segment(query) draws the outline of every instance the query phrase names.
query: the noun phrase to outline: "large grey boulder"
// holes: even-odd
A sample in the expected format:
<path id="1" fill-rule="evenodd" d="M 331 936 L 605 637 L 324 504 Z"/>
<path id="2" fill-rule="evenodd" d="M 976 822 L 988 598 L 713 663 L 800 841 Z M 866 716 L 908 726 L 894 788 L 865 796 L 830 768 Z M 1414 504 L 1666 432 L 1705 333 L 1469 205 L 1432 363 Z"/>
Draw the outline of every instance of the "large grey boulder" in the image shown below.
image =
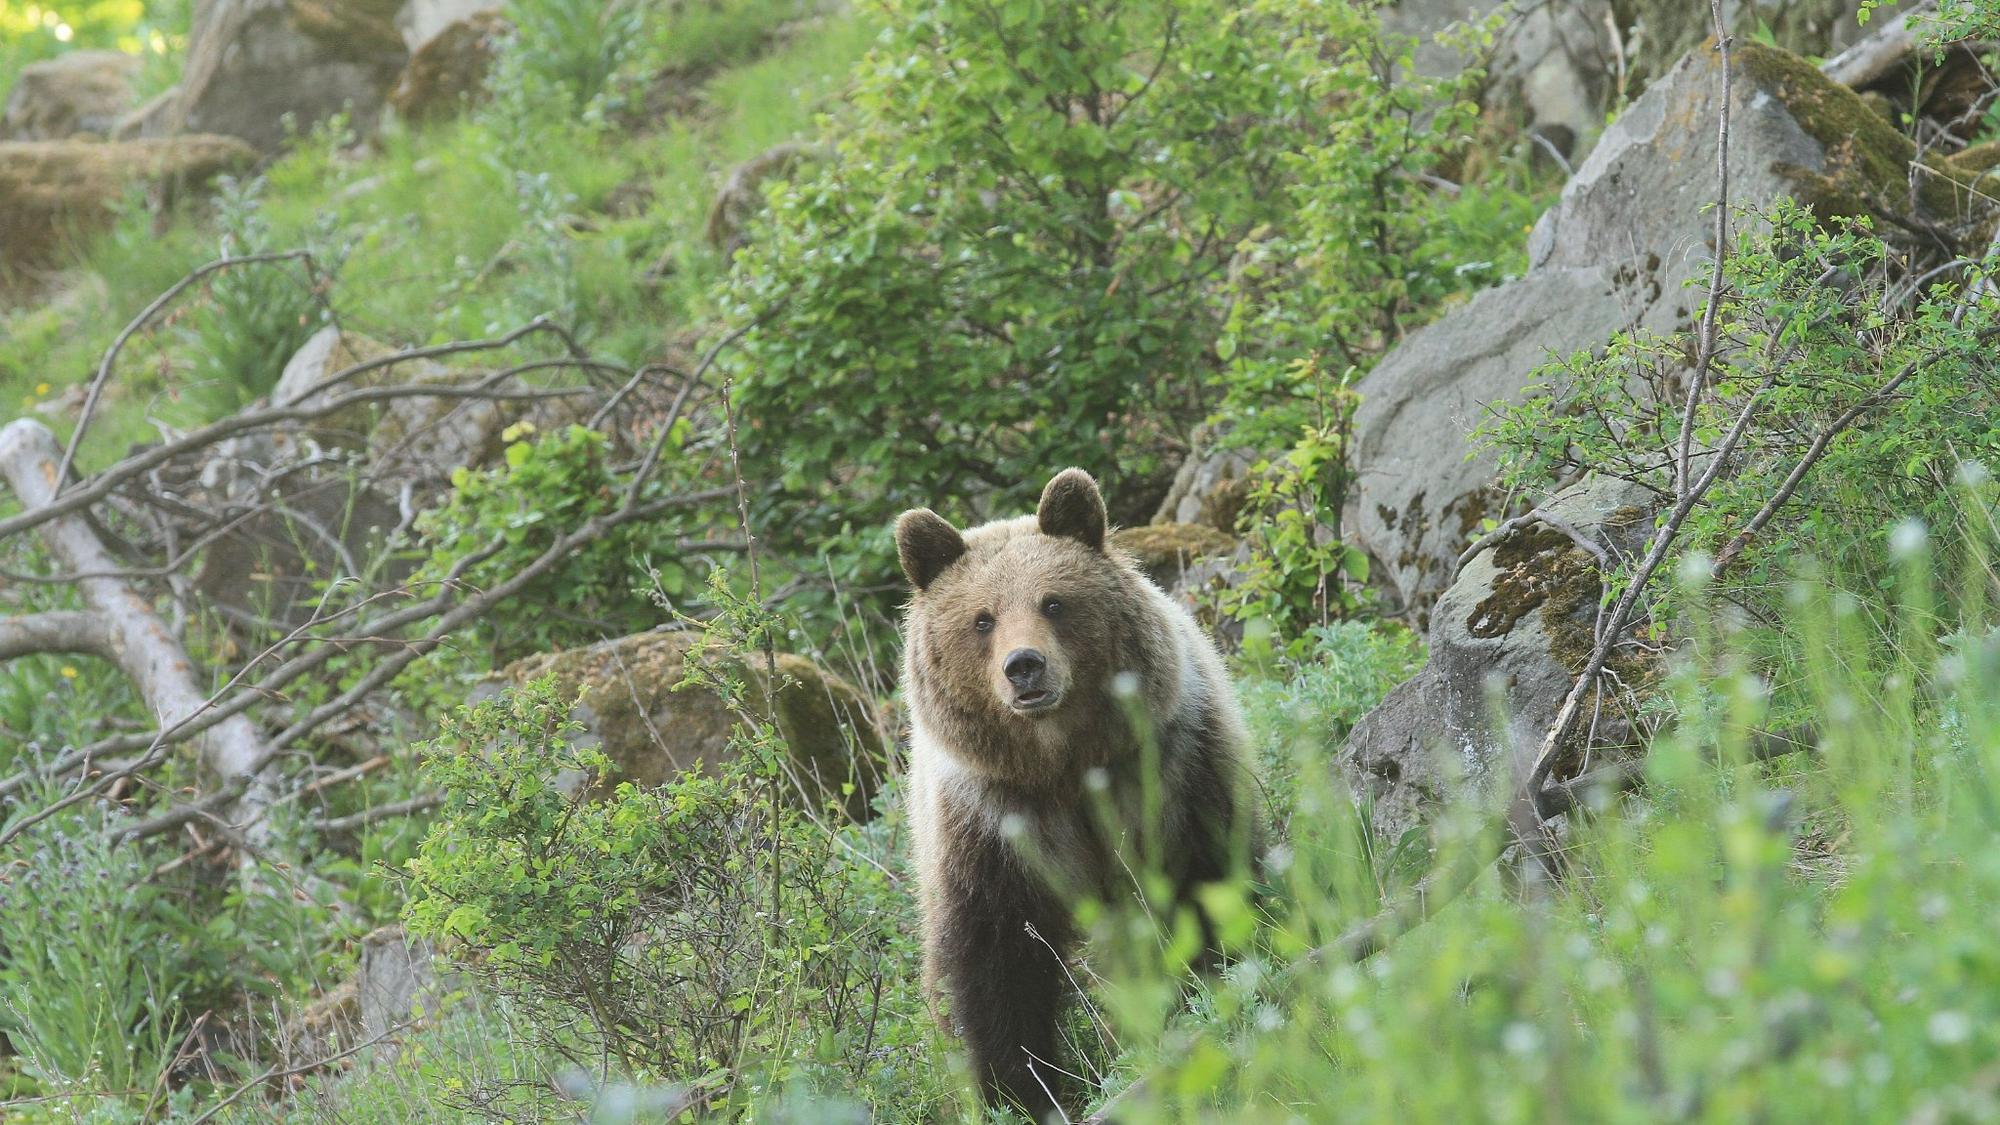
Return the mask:
<path id="1" fill-rule="evenodd" d="M 350 112 L 353 127 L 363 135 L 373 130 L 385 98 L 407 61 L 408 49 L 395 22 L 402 0 L 196 0 L 183 78 L 172 101 L 144 120 L 141 135 L 210 132 L 239 137 L 264 152 L 274 152 L 288 137 L 288 128 L 304 133 L 341 112 Z"/>
<path id="2" fill-rule="evenodd" d="M 0 113 L 0 140 L 39 141 L 58 140 L 85 133 L 102 136 L 110 134 L 122 116 L 132 108 L 137 99 L 135 84 L 142 64 L 138 58 L 115 50 L 78 51 L 22 67 Z"/>
<path id="3" fill-rule="evenodd" d="M 1702 295 L 1684 283 L 1704 275 L 1710 260 L 1720 66 L 1712 51 L 1688 55 L 1618 118 L 1529 236 L 1530 267 L 1523 277 L 1481 294 L 1409 336 L 1360 382 L 1352 452 L 1357 477 L 1342 524 L 1374 561 L 1374 576 L 1395 609 L 1420 625 L 1451 578 L 1450 567 L 1488 517 L 1500 518 L 1536 499 L 1504 497 L 1494 486 L 1495 458 L 1470 440 L 1471 429 L 1494 407 L 1520 400 L 1544 360 L 1602 348 L 1616 331 L 1638 327 L 1664 333 L 1692 327 Z M 1865 211 L 1869 199 L 1905 197 L 1911 145 L 1852 92 L 1786 52 L 1739 40 L 1734 53 L 1734 107 L 1731 132 L 1731 197 L 1737 207 L 1763 207 L 1786 195 L 1805 199 L 1823 216 Z"/>
<path id="4" fill-rule="evenodd" d="M 1422 670 L 1355 725 L 1334 767 L 1356 795 L 1371 802 L 1373 829 L 1388 842 L 1423 824 L 1454 797 L 1480 798 L 1509 785 L 1525 760 L 1533 756 L 1592 647 L 1602 590 L 1598 559 L 1555 525 L 1535 520 L 1499 537 L 1473 556 L 1437 602 L 1430 623 L 1428 660 Z M 1643 549 L 1654 527 L 1655 499 L 1652 492 L 1621 481 L 1594 478 L 1559 495 L 1543 508 L 1598 547 L 1613 564 Z M 1586 710 L 1587 728 L 1596 743 L 1617 746 L 1631 737 L 1624 700 L 1606 695 Z M 1644 667 L 1619 665 L 1631 687 L 1648 675 Z"/>

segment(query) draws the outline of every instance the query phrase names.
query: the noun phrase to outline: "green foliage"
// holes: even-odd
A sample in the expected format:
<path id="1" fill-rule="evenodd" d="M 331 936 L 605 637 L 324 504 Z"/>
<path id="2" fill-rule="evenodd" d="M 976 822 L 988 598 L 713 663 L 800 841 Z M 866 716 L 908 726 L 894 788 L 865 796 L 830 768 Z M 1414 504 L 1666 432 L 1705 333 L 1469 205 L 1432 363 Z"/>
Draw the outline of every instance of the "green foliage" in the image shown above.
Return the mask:
<path id="1" fill-rule="evenodd" d="M 1400 625 L 1342 621 L 1309 629 L 1302 654 L 1256 672 L 1239 683 L 1239 695 L 1253 733 L 1253 743 L 1262 752 L 1261 773 L 1274 806 L 1274 837 L 1286 838 L 1291 806 L 1301 793 L 1301 772 L 1324 768 L 1326 748 L 1343 742 L 1353 725 L 1395 687 L 1413 677 L 1424 661 L 1423 639 Z"/>
<path id="2" fill-rule="evenodd" d="M 151 865 L 142 852 L 111 843 L 112 816 L 87 806 L 34 825 L 10 850 L 14 858 L 0 882 L 0 1026 L 42 1092 L 80 1096 L 87 1108 L 92 1093 L 143 1101 L 177 1042 L 172 932 L 160 922 L 161 891 L 146 880 Z"/>
<path id="3" fill-rule="evenodd" d="M 7 94 L 21 67 L 79 49 L 113 49 L 140 56 L 144 61 L 139 88 L 143 96 L 157 92 L 178 79 L 178 60 L 185 46 L 190 0 L 69 0 L 63 3 L 45 2 L 10 3 L 0 9 L 0 101 Z"/>
<path id="4" fill-rule="evenodd" d="M 1314 51 L 1353 5 L 1239 7 L 1207 0 L 1086 5 L 907 0 L 889 6 L 886 38 L 861 68 L 849 115 L 829 125 L 839 156 L 812 177 L 771 189 L 772 218 L 739 256 L 720 302 L 730 324 L 753 326 L 725 361 L 736 377 L 749 477 L 777 500 L 782 543 L 821 545 L 850 527 L 875 528 L 903 506 L 941 503 L 985 514 L 1026 504 L 1052 467 L 1076 462 L 1097 471 L 1114 503 L 1140 511 L 1180 428 L 1205 413 L 1221 310 L 1215 296 L 1237 243 L 1257 226 L 1286 218 L 1286 159 L 1325 131 L 1330 112 Z"/>
<path id="5" fill-rule="evenodd" d="M 514 42 L 504 56 L 515 62 L 499 69 L 490 84 L 502 97 L 539 100 L 555 94 L 565 113 L 573 114 L 587 107 L 601 94 L 627 54 L 638 42 L 646 6 L 643 0 L 619 0 L 598 4 L 578 4 L 555 0 L 510 0 L 506 11 L 516 29 Z"/>
<path id="6" fill-rule="evenodd" d="M 622 505 L 631 485 L 614 464 L 606 436 L 578 425 L 541 436 L 524 422 L 508 429 L 503 464 L 485 469 L 460 469 L 453 474 L 453 492 L 444 503 L 420 517 L 418 529 L 431 550 L 417 581 L 440 581 L 457 571 L 461 580 L 481 587 L 515 574 L 589 520 L 606 517 Z M 654 623 L 657 616 L 642 580 L 652 563 L 662 590 L 673 598 L 692 591 L 676 542 L 699 524 L 667 515 L 629 522 L 572 551 L 475 625 L 497 664 L 575 640 L 635 632 Z M 679 456 L 689 430 L 684 421 L 669 444 L 668 459 Z M 644 488 L 642 499 L 657 498 L 668 487 L 660 473 Z M 480 558 L 461 568 L 468 556 Z"/>
<path id="7" fill-rule="evenodd" d="M 1861 421 L 1824 443 L 1824 454 L 1724 578 L 1767 612 L 1776 612 L 1782 577 L 1810 559 L 1840 575 L 1869 580 L 1888 575 L 1892 533 L 1908 517 L 1925 522 L 1940 540 L 1940 565 L 1956 569 L 1969 535 L 1952 488 L 1964 464 L 2000 464 L 2000 387 L 1991 336 L 1997 313 L 1991 301 L 1967 300 L 1961 283 L 1938 283 L 1912 295 L 1892 271 L 1887 248 L 1864 223 L 1821 229 L 1809 211 L 1786 202 L 1769 215 L 1770 229 L 1745 232 L 1727 262 L 1715 372 L 1694 424 L 1694 473 L 1709 466 L 1700 450 L 1713 447 L 1740 416 L 1748 419 L 1743 451 L 1687 519 L 1676 550 L 1719 554 L 1781 490 L 1810 445 L 1853 409 Z M 1582 469 L 1617 476 L 1671 495 L 1680 428 L 1679 379 L 1697 345 L 1691 332 L 1670 336 L 1620 334 L 1602 355 L 1580 353 L 1544 367 L 1528 400 L 1494 420 L 1487 434 L 1502 453 L 1504 479 L 1537 495 Z M 1908 377 L 1887 397 L 1870 397 L 1900 372 Z"/>
<path id="8" fill-rule="evenodd" d="M 1452 903 L 1432 902 L 1427 920 L 1361 964 L 1307 958 L 1408 886 L 1362 846 L 1346 796 L 1305 784 L 1291 839 L 1274 857 L 1275 902 L 1267 949 L 1229 970 L 1172 1028 L 1139 1046 L 1119 1027 L 1134 1060 L 1120 1121 L 1285 1121 L 1327 1110 L 1355 1120 L 1738 1120 L 1767 1113 L 1796 1120 L 1976 1119 L 1985 1106 L 2000 998 L 2000 964 L 1988 952 L 2000 870 L 1990 839 L 2000 827 L 2000 647 L 1986 625 L 1940 636 L 1917 565 L 1892 616 L 1906 627 L 1896 648 L 1884 647 L 1852 598 L 1815 583 L 1796 586 L 1791 620 L 1811 642 L 1810 691 L 1825 724 L 1818 751 L 1803 759 L 1762 765 L 1747 760 L 1741 732 L 1764 719 L 1770 686 L 1750 674 L 1733 634 L 1706 631 L 1670 687 L 1680 719 L 1646 757 L 1647 793 L 1583 817 L 1564 839 L 1571 879 L 1524 895 L 1496 868 Z M 1438 864 L 1482 863 L 1497 850 L 1477 815 L 1446 816 Z"/>
<path id="9" fill-rule="evenodd" d="M 1344 507 L 1349 471 L 1345 452 L 1356 399 L 1343 380 L 1336 384 L 1319 369 L 1316 357 L 1296 361 L 1289 376 L 1313 387 L 1318 414 L 1281 457 L 1258 462 L 1250 468 L 1248 493 L 1237 524 L 1251 550 L 1236 584 L 1223 594 L 1223 611 L 1243 622 L 1260 622 L 1287 640 L 1289 653 L 1302 656 L 1314 643 L 1305 630 L 1351 613 L 1361 605 L 1361 592 L 1354 584 L 1367 582 L 1368 558 L 1361 551 L 1338 540 L 1338 527 L 1321 522 L 1324 513 L 1336 520 Z M 1251 649 L 1252 633 L 1246 632 L 1246 651 Z M 1254 633 L 1260 640 L 1268 634 L 1262 628 Z"/>
<path id="10" fill-rule="evenodd" d="M 599 1073 L 607 1057 L 626 1078 L 674 1084 L 714 1107 L 790 1087 L 850 1092 L 911 1108 L 939 1096 L 920 1025 L 904 910 L 879 869 L 850 860 L 834 835 L 775 799 L 784 787 L 764 755 L 749 753 L 718 776 L 686 775 L 663 789 L 607 788 L 603 755 L 575 747 L 567 705 L 544 682 L 449 718 L 426 749 L 431 775 L 447 802 L 409 870 L 414 896 L 408 911 L 412 929 L 476 952 L 480 976 L 535 1018 L 534 1043 Z M 566 771 L 597 797 L 579 796 L 559 781 Z M 750 725 L 743 737 L 768 746 L 769 729 Z"/>
<path id="11" fill-rule="evenodd" d="M 219 271 L 208 285 L 208 301 L 184 324 L 185 344 L 194 361 L 193 386 L 216 402 L 216 413 L 226 412 L 270 391 L 276 385 L 287 361 L 323 323 L 327 314 L 321 296 L 340 263 L 341 251 L 324 247 L 325 238 L 311 240 L 322 244 L 320 259 L 310 267 L 299 261 L 260 263 Z M 227 177 L 217 186 L 215 212 L 220 234 L 219 257 L 236 257 L 292 248 L 278 244 L 260 203 L 266 186 L 262 179 L 239 181 Z"/>

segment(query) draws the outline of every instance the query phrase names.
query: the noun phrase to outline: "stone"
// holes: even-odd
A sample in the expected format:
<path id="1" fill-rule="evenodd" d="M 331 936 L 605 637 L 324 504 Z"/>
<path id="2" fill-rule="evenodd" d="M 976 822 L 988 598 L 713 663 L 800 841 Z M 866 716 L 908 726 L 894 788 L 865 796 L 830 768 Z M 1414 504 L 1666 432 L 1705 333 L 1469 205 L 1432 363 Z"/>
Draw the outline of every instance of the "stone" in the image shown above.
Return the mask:
<path id="1" fill-rule="evenodd" d="M 235 135 L 265 154 L 279 149 L 293 130 L 302 135 L 344 111 L 358 135 L 372 134 L 387 94 L 406 64 L 409 53 L 395 19 L 402 0 L 196 0 L 182 80 L 174 99 L 154 127 L 166 133 L 203 132 Z"/>
<path id="2" fill-rule="evenodd" d="M 511 32 L 512 24 L 498 12 L 480 11 L 447 25 L 412 50 L 411 57 L 389 98 L 397 114 L 407 121 L 418 122 L 440 119 L 482 98 L 485 78 L 503 39 Z"/>
<path id="3" fill-rule="evenodd" d="M 504 0 L 407 0 L 401 6 L 394 21 L 409 53 L 414 56 L 446 30 L 456 25 L 502 12 L 506 6 Z"/>
<path id="4" fill-rule="evenodd" d="M 376 929 L 362 939 L 358 972 L 355 979 L 356 1003 L 361 1042 L 381 1040 L 387 1045 L 389 1037 L 402 1026 L 433 1021 L 452 992 L 459 986 L 453 974 L 438 971 L 436 952 L 427 940 L 410 937 L 399 924 Z"/>
<path id="5" fill-rule="evenodd" d="M 1604 347 L 1614 333 L 1636 327 L 1664 334 L 1692 328 L 1702 295 L 1683 283 L 1705 276 L 1711 258 L 1719 65 L 1713 52 L 1695 52 L 1661 78 L 1610 127 L 1528 238 L 1529 268 L 1522 277 L 1479 294 L 1409 335 L 1359 382 L 1351 457 L 1356 476 L 1342 526 L 1366 553 L 1388 609 L 1421 626 L 1451 576 L 1451 567 L 1486 519 L 1502 519 L 1534 499 L 1505 497 L 1494 487 L 1495 458 L 1470 440 L 1471 429 L 1493 408 L 1520 400 L 1544 361 Z M 1865 212 L 1871 199 L 1903 199 L 1914 147 L 1846 88 L 1823 77 L 1810 63 L 1775 48 L 1739 40 L 1734 51 L 1735 108 L 1731 127 L 1731 203 L 1756 209 L 1789 195 L 1805 200 L 1822 218 Z M 1934 170 L 1919 201 L 1934 214 L 1958 218 L 1968 205 L 1973 174 L 1927 155 Z"/>
<path id="6" fill-rule="evenodd" d="M 641 786 L 660 786 L 687 770 L 717 771 L 734 752 L 728 743 L 737 719 L 713 692 L 693 686 L 677 690 L 700 636 L 692 632 L 651 631 L 576 649 L 530 657 L 510 665 L 486 685 L 518 684 L 553 675 L 558 694 L 569 699 L 585 693 L 572 715 L 587 732 L 576 744 L 600 748 L 617 769 L 609 783 L 628 781 Z M 773 702 L 778 730 L 788 746 L 801 795 L 816 807 L 828 798 L 839 802 L 851 818 L 862 821 L 872 815 L 871 801 L 884 773 L 884 725 L 872 701 L 861 690 L 802 656 L 780 653 L 775 658 L 780 687 Z M 770 680 L 761 657 L 730 665 L 745 678 L 751 711 L 763 714 Z"/>
<path id="7" fill-rule="evenodd" d="M 350 977 L 313 1000 L 284 1025 L 282 1041 L 285 1057 L 292 1066 L 316 1065 L 358 1045 L 363 1039 L 360 1033 L 361 1021 L 358 980 Z"/>
<path id="8" fill-rule="evenodd" d="M 1260 457 L 1254 450 L 1217 445 L 1216 436 L 1203 426 L 1195 433 L 1192 452 L 1183 461 L 1151 521 L 1156 524 L 1202 524 L 1234 536 L 1237 520 L 1246 498 L 1250 472 Z"/>
<path id="9" fill-rule="evenodd" d="M 137 100 L 135 84 L 142 65 L 140 58 L 114 50 L 77 51 L 22 67 L 0 113 L 0 140 L 39 141 L 64 139 L 80 134 L 108 135 Z"/>
<path id="10" fill-rule="evenodd" d="M 1428 658 L 1423 668 L 1356 724 L 1335 760 L 1335 772 L 1372 808 L 1371 823 L 1384 843 L 1397 841 L 1457 798 L 1492 799 L 1531 761 L 1592 648 L 1602 589 L 1597 559 L 1562 531 L 1538 520 L 1502 535 L 1475 554 L 1439 599 L 1431 616 Z M 1656 498 L 1650 491 L 1622 481 L 1593 478 L 1562 492 L 1544 508 L 1605 551 L 1613 563 L 1643 550 L 1654 528 Z M 1595 745 L 1616 747 L 1633 739 L 1626 699 L 1605 697 L 1587 702 L 1586 711 Z M 1628 688 L 1639 688 L 1654 674 L 1651 666 L 1623 659 L 1613 667 Z"/>
<path id="11" fill-rule="evenodd" d="M 246 171 L 256 162 L 256 153 L 238 140 L 220 136 L 187 136 L 168 139 L 115 142 L 78 139 L 0 142 L 0 275 L 53 264 L 71 244 L 70 238 L 109 226 L 115 206 L 133 185 L 144 185 L 168 201 L 200 188 L 219 175 Z"/>

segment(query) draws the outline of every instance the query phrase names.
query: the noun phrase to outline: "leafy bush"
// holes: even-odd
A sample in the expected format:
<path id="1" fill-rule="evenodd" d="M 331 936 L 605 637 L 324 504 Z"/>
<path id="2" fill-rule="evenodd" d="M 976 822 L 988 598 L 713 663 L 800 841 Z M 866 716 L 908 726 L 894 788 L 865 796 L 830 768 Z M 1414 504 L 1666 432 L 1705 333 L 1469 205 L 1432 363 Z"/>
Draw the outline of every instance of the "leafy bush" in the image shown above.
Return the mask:
<path id="1" fill-rule="evenodd" d="M 418 580 L 443 581 L 466 557 L 489 551 L 459 575 L 476 586 L 509 577 L 549 550 L 561 536 L 620 507 L 630 483 L 614 466 L 605 435 L 578 425 L 538 436 L 531 425 L 519 424 L 509 430 L 503 464 L 484 470 L 460 469 L 453 474 L 454 493 L 441 505 L 420 517 L 418 527 L 431 549 Z M 644 584 L 649 562 L 658 563 L 658 580 L 667 594 L 675 597 L 691 589 L 676 543 L 693 527 L 669 516 L 625 524 L 571 553 L 478 623 L 476 631 L 488 644 L 495 664 L 532 652 L 550 650 L 579 639 L 631 633 L 654 624 L 658 616 Z M 656 476 L 647 488 L 663 491 L 668 473 Z M 683 424 L 676 447 L 688 432 Z"/>
<path id="2" fill-rule="evenodd" d="M 1893 532 L 1907 518 L 1922 520 L 1939 539 L 1939 565 L 1956 574 L 1973 535 L 1953 489 L 1963 464 L 2000 462 L 2000 380 L 1992 346 L 2000 309 L 1965 296 L 1978 271 L 1910 293 L 1884 243 L 1861 221 L 1824 229 L 1806 209 L 1784 202 L 1769 215 L 1769 228 L 1745 232 L 1727 262 L 1715 374 L 1693 424 L 1694 473 L 1709 467 L 1704 450 L 1743 417 L 1748 428 L 1741 454 L 1688 519 L 1676 549 L 1705 553 L 1724 566 L 1723 580 L 1762 615 L 1779 614 L 1785 576 L 1810 560 L 1844 579 L 1871 582 L 1889 573 Z M 1632 480 L 1666 496 L 1672 493 L 1681 427 L 1680 379 L 1698 344 L 1692 331 L 1664 337 L 1641 333 L 1618 336 L 1601 356 L 1582 352 L 1544 367 L 1527 402 L 1495 419 L 1486 432 L 1502 453 L 1505 479 L 1539 494 L 1585 470 Z M 1809 471 L 1793 474 L 1815 442 L 1825 451 Z M 1790 497 L 1760 528 L 1752 523 L 1773 500 Z"/>
<path id="3" fill-rule="evenodd" d="M 531 1017 L 531 1042 L 600 1076 L 670 1083 L 688 1103 L 717 1107 L 792 1088 L 849 1091 L 912 1108 L 940 1095 L 927 1062 L 905 908 L 879 869 L 850 859 L 836 836 L 782 803 L 768 730 L 745 733 L 744 756 L 719 776 L 688 775 L 657 791 L 622 783 L 600 800 L 581 797 L 560 779 L 566 771 L 584 786 L 603 787 L 608 760 L 574 745 L 567 705 L 543 682 L 449 718 L 426 750 L 431 776 L 447 800 L 417 858 L 410 862 L 412 929 L 474 951 L 479 975 Z"/>
<path id="4" fill-rule="evenodd" d="M 890 5 L 885 39 L 860 70 L 849 114 L 834 126 L 839 156 L 810 178 L 772 188 L 772 218 L 739 256 L 720 302 L 730 324 L 752 326 L 726 361 L 737 382 L 749 479 L 769 487 L 783 543 L 821 545 L 851 527 L 876 528 L 903 506 L 946 502 L 982 515 L 1025 504 L 1053 466 L 1077 463 L 1095 470 L 1126 517 L 1149 510 L 1182 429 L 1206 413 L 1222 312 L 1216 296 L 1238 243 L 1261 225 L 1289 221 L 1288 158 L 1324 134 L 1334 113 L 1316 53 L 1330 35 L 1359 25 L 1358 4 L 1115 3 L 1092 6 L 905 0 Z"/>
<path id="5" fill-rule="evenodd" d="M 1564 843 L 1570 879 L 1526 893 L 1497 865 L 1454 901 L 1430 900 L 1422 922 L 1361 963 L 1349 963 L 1335 942 L 1386 904 L 1405 904 L 1408 883 L 1359 845 L 1352 805 L 1306 778 L 1292 834 L 1271 865 L 1279 888 L 1265 950 L 1231 969 L 1164 1033 L 1118 1025 L 1131 1067 L 1112 1079 L 1119 1120 L 1437 1119 L 1642 1121 L 1737 1120 L 1761 1114 L 1800 1120 L 1977 1119 L 1990 1105 L 1989 1066 L 2000 1045 L 2000 961 L 1991 956 L 1990 921 L 2000 904 L 2000 861 L 1990 843 L 2000 824 L 2000 646 L 1986 624 L 1940 636 L 1918 562 L 1892 616 L 1908 627 L 1896 649 L 1861 624 L 1857 600 L 1813 582 L 1792 587 L 1791 621 L 1810 640 L 1809 693 L 1826 723 L 1814 753 L 1775 763 L 1751 762 L 1741 734 L 1767 714 L 1770 686 L 1745 672 L 1745 654 L 1723 624 L 1701 635 L 1670 689 L 1681 717 L 1646 757 L 1646 795 L 1601 804 L 1574 824 Z M 1436 864 L 1483 864 L 1500 850 L 1481 809 L 1452 814 Z M 1991 486 L 1976 505 L 1991 514 Z"/>
<path id="6" fill-rule="evenodd" d="M 1337 523 L 1349 481 L 1346 447 L 1356 399 L 1346 385 L 1330 385 L 1314 358 L 1299 361 L 1293 366 L 1301 381 L 1311 381 L 1316 386 L 1318 417 L 1303 426 L 1287 453 L 1253 464 L 1238 527 L 1251 551 L 1235 584 L 1222 593 L 1222 609 L 1235 619 L 1263 628 L 1246 630 L 1246 650 L 1264 642 L 1270 629 L 1286 639 L 1291 654 L 1300 656 L 1313 645 L 1307 629 L 1347 615 L 1361 606 L 1361 591 L 1351 584 L 1368 580 L 1367 555 L 1339 540 Z M 1329 516 L 1336 522 L 1331 527 L 1322 520 Z"/>
<path id="7" fill-rule="evenodd" d="M 339 263 L 339 253 L 322 248 L 321 260 L 311 267 L 299 261 L 277 261 L 236 267 L 214 274 L 208 285 L 208 302 L 187 320 L 185 344 L 194 362 L 193 379 L 200 395 L 213 401 L 218 412 L 233 409 L 274 388 L 288 360 L 325 321 L 323 293 Z M 239 181 L 225 177 L 217 189 L 216 214 L 221 233 L 219 257 L 233 257 L 292 249 L 278 244 L 260 203 L 265 184 L 261 178 Z"/>

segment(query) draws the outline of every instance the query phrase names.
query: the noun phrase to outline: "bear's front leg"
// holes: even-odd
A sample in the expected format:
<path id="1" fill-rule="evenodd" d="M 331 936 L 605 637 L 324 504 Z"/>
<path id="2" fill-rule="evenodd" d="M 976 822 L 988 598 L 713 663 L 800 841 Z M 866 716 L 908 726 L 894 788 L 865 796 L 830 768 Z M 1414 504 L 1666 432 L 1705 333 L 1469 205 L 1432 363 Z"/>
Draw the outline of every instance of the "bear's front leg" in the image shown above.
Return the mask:
<path id="1" fill-rule="evenodd" d="M 1052 1120 L 1061 1090 L 1061 1072 L 1055 1068 L 1058 1023 L 1068 987 L 1063 961 L 1074 941 L 1070 913 L 1002 840 L 984 835 L 959 840 L 958 854 L 953 856 L 929 949 L 937 974 L 951 994 L 953 1015 L 989 1104 L 1012 1104 L 1038 1122 Z"/>

